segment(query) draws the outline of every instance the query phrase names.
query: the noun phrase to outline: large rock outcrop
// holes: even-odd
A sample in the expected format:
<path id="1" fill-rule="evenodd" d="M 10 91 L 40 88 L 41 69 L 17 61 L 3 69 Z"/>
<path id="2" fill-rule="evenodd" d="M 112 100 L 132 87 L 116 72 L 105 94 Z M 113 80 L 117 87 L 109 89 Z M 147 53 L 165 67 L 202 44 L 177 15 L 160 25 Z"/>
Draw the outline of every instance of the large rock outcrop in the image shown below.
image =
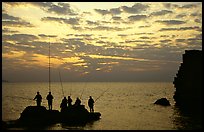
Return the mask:
<path id="1" fill-rule="evenodd" d="M 174 101 L 175 99 L 176 104 L 182 112 L 194 115 L 196 115 L 200 116 L 202 112 L 202 51 L 198 50 L 187 50 L 186 50 L 184 55 L 183 53 L 183 63 L 181 63 L 181 64 L 175 78 L 174 79 L 174 86 L 176 89 L 174 96 Z"/>

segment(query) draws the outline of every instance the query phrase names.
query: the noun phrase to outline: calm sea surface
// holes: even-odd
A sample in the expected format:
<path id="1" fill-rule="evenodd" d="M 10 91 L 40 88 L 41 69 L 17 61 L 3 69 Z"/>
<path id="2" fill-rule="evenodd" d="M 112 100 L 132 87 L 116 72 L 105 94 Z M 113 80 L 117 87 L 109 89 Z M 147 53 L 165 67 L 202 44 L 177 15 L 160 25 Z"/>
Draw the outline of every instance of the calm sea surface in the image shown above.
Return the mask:
<path id="1" fill-rule="evenodd" d="M 181 116 L 178 112 L 174 106 L 173 96 L 175 89 L 172 83 L 138 83 L 126 82 L 128 83 L 106 82 L 63 82 L 63 90 L 66 97 L 71 94 L 74 103 L 76 98 L 77 97 L 81 97 L 82 102 L 88 110 L 87 101 L 90 95 L 95 99 L 102 95 L 96 102 L 94 107 L 96 112 L 100 112 L 102 114 L 100 120 L 90 123 L 82 127 L 64 126 L 61 124 L 55 124 L 44 129 L 49 130 L 67 130 L 71 129 L 94 130 L 170 130 L 185 129 L 189 124 L 186 123 L 186 117 Z M 37 82 L 33 83 L 2 83 L 2 120 L 6 121 L 18 119 L 20 117 L 20 113 L 24 110 L 26 106 L 31 105 L 36 105 L 36 103 L 33 99 L 37 91 L 41 91 L 40 92 L 43 98 L 42 105 L 47 107 L 47 100 L 45 99 L 49 91 L 48 87 L 48 83 Z M 60 105 L 63 95 L 61 84 L 56 82 L 57 83 L 51 83 L 51 90 L 54 97 L 53 109 L 60 110 Z M 166 97 L 170 102 L 172 106 L 166 107 L 152 104 L 158 99 L 163 97 Z M 105 89 L 107 91 L 104 93 Z"/>

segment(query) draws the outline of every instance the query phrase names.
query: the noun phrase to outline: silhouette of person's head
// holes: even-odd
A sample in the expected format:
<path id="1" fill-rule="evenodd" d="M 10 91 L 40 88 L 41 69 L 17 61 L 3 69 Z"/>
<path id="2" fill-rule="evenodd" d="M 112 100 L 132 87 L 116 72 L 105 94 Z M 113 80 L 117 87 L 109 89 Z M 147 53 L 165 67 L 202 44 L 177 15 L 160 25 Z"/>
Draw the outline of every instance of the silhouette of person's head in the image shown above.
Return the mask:
<path id="1" fill-rule="evenodd" d="M 36 93 L 39 95 L 39 92 Z"/>
<path id="2" fill-rule="evenodd" d="M 63 98 L 66 99 L 66 97 Z"/>
<path id="3" fill-rule="evenodd" d="M 51 92 L 48 93 L 51 94 Z"/>
<path id="4" fill-rule="evenodd" d="M 91 95 L 90 98 L 92 98 Z"/>

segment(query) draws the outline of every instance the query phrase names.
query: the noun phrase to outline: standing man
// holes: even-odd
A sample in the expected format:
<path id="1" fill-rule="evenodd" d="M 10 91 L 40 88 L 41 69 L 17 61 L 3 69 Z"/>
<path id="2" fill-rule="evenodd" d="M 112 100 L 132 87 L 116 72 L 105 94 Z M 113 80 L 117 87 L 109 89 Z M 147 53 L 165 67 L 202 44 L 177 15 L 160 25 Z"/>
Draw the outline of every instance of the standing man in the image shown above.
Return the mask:
<path id="1" fill-rule="evenodd" d="M 94 107 L 93 109 L 94 104 L 94 101 L 92 97 L 90 96 L 89 100 L 88 101 L 88 105 L 90 109 L 90 112 L 94 112 Z"/>
<path id="2" fill-rule="evenodd" d="M 42 98 L 42 97 L 38 91 L 37 94 L 33 100 L 36 100 L 37 104 L 37 106 L 41 106 Z"/>
<path id="3" fill-rule="evenodd" d="M 71 106 L 72 104 L 72 100 L 70 96 L 68 96 L 68 106 Z"/>
<path id="4" fill-rule="evenodd" d="M 48 104 L 49 110 L 52 110 L 52 105 L 53 95 L 52 97 L 51 93 L 50 91 L 46 98 L 48 100 Z"/>

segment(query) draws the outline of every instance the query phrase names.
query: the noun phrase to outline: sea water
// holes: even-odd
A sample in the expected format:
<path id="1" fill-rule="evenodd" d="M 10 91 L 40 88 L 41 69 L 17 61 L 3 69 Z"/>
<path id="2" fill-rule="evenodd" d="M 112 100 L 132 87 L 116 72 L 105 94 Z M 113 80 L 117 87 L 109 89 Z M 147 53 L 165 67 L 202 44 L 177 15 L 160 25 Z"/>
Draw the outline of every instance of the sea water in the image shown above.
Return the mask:
<path id="1" fill-rule="evenodd" d="M 78 96 L 81 100 L 83 105 L 89 110 L 87 103 L 90 95 L 93 99 L 97 99 L 95 103 L 94 108 L 95 112 L 99 112 L 102 114 L 100 119 L 96 121 L 89 123 L 84 126 L 74 126 L 76 127 L 60 124 L 60 123 L 49 126 L 42 129 L 51 130 L 68 130 L 72 129 L 89 130 L 170 130 L 185 129 L 185 127 L 189 125 L 185 121 L 185 117 L 182 117 L 177 110 L 174 105 L 175 103 L 173 97 L 175 89 L 172 83 L 164 82 L 150 82 L 146 83 L 142 82 L 62 82 L 62 84 L 57 82 L 51 82 L 51 88 L 52 94 L 54 97 L 53 105 L 53 109 L 60 110 L 60 104 L 63 97 L 70 95 L 74 103 Z M 29 83 L 2 83 L 2 120 L 5 121 L 14 120 L 19 118 L 21 113 L 27 106 L 32 105 L 36 105 L 36 103 L 33 99 L 35 96 L 37 91 L 39 91 L 43 98 L 42 105 L 48 107 L 46 97 L 49 91 L 48 83 L 44 82 L 33 82 Z M 170 101 L 171 106 L 166 106 L 154 105 L 154 102 L 159 99 L 165 97 Z"/>

